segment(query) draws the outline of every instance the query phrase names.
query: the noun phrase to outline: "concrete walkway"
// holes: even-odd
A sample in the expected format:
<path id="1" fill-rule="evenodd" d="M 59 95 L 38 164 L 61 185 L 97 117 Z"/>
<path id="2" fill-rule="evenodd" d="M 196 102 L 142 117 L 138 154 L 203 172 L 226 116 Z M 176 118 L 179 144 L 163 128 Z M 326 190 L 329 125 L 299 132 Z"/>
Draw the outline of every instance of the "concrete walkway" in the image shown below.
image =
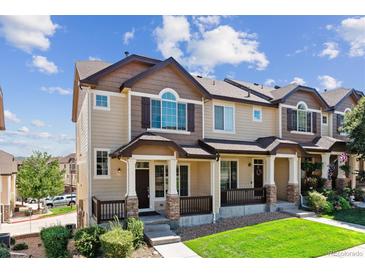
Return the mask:
<path id="1" fill-rule="evenodd" d="M 179 242 L 180 243 L 175 243 L 163 245 L 154 246 L 155 249 L 160 253 L 163 258 L 202 258 L 186 246 L 183 243 Z"/>
<path id="2" fill-rule="evenodd" d="M 360 225 L 351 223 L 344 222 L 336 220 L 329 219 L 320 217 L 306 217 L 308 218 L 304 218 L 304 219 L 312 221 L 330 225 L 347 229 L 359 232 L 365 233 L 365 226 Z"/>
<path id="3" fill-rule="evenodd" d="M 43 227 L 62 224 L 63 225 L 72 223 L 76 224 L 76 213 L 65 214 L 53 217 L 39 219 L 37 220 L 17 223 L 11 224 L 0 224 L 0 232 L 6 232 L 11 233 L 11 236 L 21 235 L 39 232 Z"/>

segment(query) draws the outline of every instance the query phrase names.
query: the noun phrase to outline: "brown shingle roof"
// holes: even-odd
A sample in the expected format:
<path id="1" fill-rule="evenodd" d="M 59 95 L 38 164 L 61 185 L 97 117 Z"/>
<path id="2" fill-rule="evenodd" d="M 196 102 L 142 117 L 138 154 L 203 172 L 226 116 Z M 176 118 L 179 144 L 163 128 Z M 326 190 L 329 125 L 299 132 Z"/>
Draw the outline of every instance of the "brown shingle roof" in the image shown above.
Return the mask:
<path id="1" fill-rule="evenodd" d="M 76 69 L 78 72 L 80 79 L 81 80 L 82 80 L 105 68 L 111 65 L 112 64 L 102 61 L 96 60 L 90 61 L 92 60 L 87 60 L 85 61 L 80 61 L 76 62 Z"/>
<path id="2" fill-rule="evenodd" d="M 340 87 L 342 88 L 337 88 L 332 90 L 326 91 L 321 93 L 322 98 L 325 100 L 330 107 L 334 107 L 345 97 L 353 90 L 351 89 L 346 88 Z"/>
<path id="3" fill-rule="evenodd" d="M 6 175 L 14 173 L 18 172 L 17 171 L 17 162 L 12 154 L 6 152 L 2 150 L 0 150 L 0 175 Z"/>

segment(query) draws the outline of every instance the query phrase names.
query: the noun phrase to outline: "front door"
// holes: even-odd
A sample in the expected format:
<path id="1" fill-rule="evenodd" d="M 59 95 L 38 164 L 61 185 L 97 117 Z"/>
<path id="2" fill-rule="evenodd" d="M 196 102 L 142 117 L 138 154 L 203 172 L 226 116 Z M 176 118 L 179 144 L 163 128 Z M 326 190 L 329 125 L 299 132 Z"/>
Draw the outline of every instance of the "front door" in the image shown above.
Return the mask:
<path id="1" fill-rule="evenodd" d="M 263 186 L 263 160 L 255 159 L 254 162 L 254 188 L 262 188 Z M 260 196 L 262 195 L 262 191 L 258 190 L 260 191 L 255 191 L 255 196 Z"/>
<path id="2" fill-rule="evenodd" d="M 139 207 L 140 209 L 149 208 L 149 170 L 147 169 L 137 169 L 136 172 L 136 191 L 138 199 Z"/>

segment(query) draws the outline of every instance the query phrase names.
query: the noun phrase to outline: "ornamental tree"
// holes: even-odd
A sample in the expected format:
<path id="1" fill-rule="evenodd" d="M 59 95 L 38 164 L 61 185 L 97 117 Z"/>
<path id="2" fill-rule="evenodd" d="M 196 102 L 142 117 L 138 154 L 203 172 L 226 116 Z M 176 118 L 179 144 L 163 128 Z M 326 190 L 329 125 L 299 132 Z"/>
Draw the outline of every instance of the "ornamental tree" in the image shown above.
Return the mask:
<path id="1" fill-rule="evenodd" d="M 38 152 L 34 152 L 32 156 L 23 161 L 21 168 L 19 170 L 17 177 L 17 187 L 19 195 L 24 198 L 33 198 L 37 200 L 38 204 L 38 209 L 40 209 L 40 199 L 45 197 L 58 195 L 64 192 L 64 184 L 63 179 L 64 171 L 59 170 L 59 160 L 52 160 L 50 155 L 45 152 L 44 153 Z"/>

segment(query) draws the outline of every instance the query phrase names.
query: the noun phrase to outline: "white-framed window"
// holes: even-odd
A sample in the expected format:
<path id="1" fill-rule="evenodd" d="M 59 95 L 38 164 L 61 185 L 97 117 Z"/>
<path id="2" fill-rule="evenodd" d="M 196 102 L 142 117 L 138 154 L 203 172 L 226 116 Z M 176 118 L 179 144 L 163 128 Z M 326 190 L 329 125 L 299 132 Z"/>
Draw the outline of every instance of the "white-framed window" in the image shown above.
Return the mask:
<path id="1" fill-rule="evenodd" d="M 221 190 L 234 189 L 238 188 L 238 161 L 236 160 L 222 160 L 221 163 L 220 171 L 221 175 Z"/>
<path id="2" fill-rule="evenodd" d="M 258 122 L 262 122 L 262 108 L 258 107 L 253 107 L 253 111 L 252 115 L 253 117 L 253 121 Z"/>
<path id="3" fill-rule="evenodd" d="M 94 93 L 94 109 L 105 110 L 110 110 L 110 97 L 108 95 L 102 94 Z"/>
<path id="4" fill-rule="evenodd" d="M 322 114 L 322 124 L 327 126 L 328 124 L 328 114 Z"/>
<path id="5" fill-rule="evenodd" d="M 233 106 L 222 105 L 218 104 L 214 104 L 213 107 L 213 112 L 214 117 L 213 122 L 214 131 L 221 132 L 226 132 L 233 133 L 235 130 L 235 119 L 234 114 L 235 116 L 235 111 Z"/>
<path id="6" fill-rule="evenodd" d="M 348 133 L 344 131 L 343 132 L 343 127 L 346 113 L 352 112 L 351 111 L 351 109 L 350 108 L 346 108 L 343 114 L 344 115 L 340 115 L 339 124 L 340 125 L 337 125 L 340 130 L 340 135 L 344 136 L 348 136 Z"/>
<path id="7" fill-rule="evenodd" d="M 308 112 L 308 108 L 306 104 L 304 102 L 300 102 L 297 106 L 297 130 L 301 132 L 311 132 L 311 127 L 312 126 L 308 126 L 309 123 L 311 125 L 311 112 Z M 307 120 L 310 119 L 309 121 Z"/>
<path id="8" fill-rule="evenodd" d="M 94 165 L 95 172 L 94 177 L 100 179 L 106 179 L 110 178 L 110 156 L 109 158 L 110 149 L 96 148 L 95 147 L 94 152 L 95 156 L 94 157 L 95 167 Z"/>
<path id="9" fill-rule="evenodd" d="M 174 130 L 181 131 L 187 131 L 187 104 L 180 102 L 178 96 L 176 92 L 170 89 L 167 89 L 160 93 L 161 99 L 151 99 L 151 128 L 156 129 Z"/>
<path id="10" fill-rule="evenodd" d="M 167 192 L 168 184 L 168 165 L 164 164 L 155 164 L 155 198 L 164 198 Z M 177 190 L 180 196 L 188 196 L 190 189 L 189 164 L 178 164 L 176 171 L 176 178 Z"/>

